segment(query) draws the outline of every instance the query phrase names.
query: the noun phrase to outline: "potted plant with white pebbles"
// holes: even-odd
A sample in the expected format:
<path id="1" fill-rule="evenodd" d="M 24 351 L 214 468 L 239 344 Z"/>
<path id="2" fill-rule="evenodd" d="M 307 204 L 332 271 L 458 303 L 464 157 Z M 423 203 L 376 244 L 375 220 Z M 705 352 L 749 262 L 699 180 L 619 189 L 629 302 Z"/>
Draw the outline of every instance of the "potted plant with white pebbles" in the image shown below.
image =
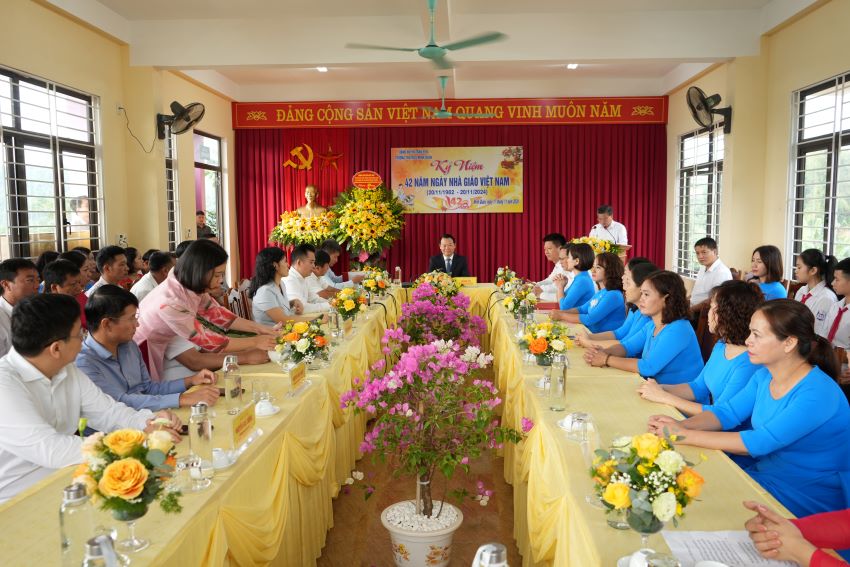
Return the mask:
<path id="1" fill-rule="evenodd" d="M 432 499 L 434 475 L 440 473 L 450 480 L 457 468 L 469 473 L 469 463 L 488 449 L 500 448 L 504 442 L 518 442 L 522 435 L 514 429 L 501 427 L 495 409 L 501 402 L 492 382 L 472 376 L 492 361 L 492 356 L 471 345 L 463 347 L 450 341 L 437 341 L 423 345 L 409 345 L 410 337 L 401 329 L 388 329 L 384 338 L 391 360 L 399 360 L 388 370 L 380 360 L 359 384 L 342 396 L 342 403 L 377 416 L 373 426 L 367 433 L 360 449 L 382 460 L 390 459 L 395 475 L 409 475 L 416 478 L 416 494 L 413 500 L 396 503 L 385 509 L 381 516 L 383 525 L 390 531 L 396 565 L 437 567 L 449 565 L 452 536 L 463 520 L 460 509 L 449 503 Z M 491 493 L 479 482 L 478 494 L 474 495 L 464 489 L 452 491 L 455 496 L 476 498 L 485 504 Z"/>

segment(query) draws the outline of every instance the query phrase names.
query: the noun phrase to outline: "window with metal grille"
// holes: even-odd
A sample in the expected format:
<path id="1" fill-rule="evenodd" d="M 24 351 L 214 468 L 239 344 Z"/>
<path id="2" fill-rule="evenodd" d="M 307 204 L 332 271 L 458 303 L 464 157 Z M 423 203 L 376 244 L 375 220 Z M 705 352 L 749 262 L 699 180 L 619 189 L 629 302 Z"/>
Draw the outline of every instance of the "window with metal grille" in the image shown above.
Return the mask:
<path id="1" fill-rule="evenodd" d="M 0 160 L 0 182 L 3 194 L 0 200 L 0 259 L 12 257 L 35 257 L 47 250 L 67 251 L 77 246 L 98 249 L 102 232 L 99 212 L 103 210 L 96 154 L 98 141 L 96 137 L 99 108 L 98 98 L 30 75 L 0 67 L 0 137 L 2 141 Z"/>
<path id="2" fill-rule="evenodd" d="M 792 274 L 794 258 L 804 249 L 815 248 L 840 259 L 850 256 L 850 72 L 794 93 L 795 116 L 793 136 L 789 216 L 789 248 L 794 254 L 786 258 L 786 273 Z"/>
<path id="3" fill-rule="evenodd" d="M 180 240 L 180 209 L 178 185 L 177 168 L 176 136 L 169 131 L 165 141 L 166 196 L 167 214 L 167 230 L 168 250 L 173 252 Z"/>
<path id="4" fill-rule="evenodd" d="M 677 220 L 676 235 L 675 266 L 677 273 L 690 277 L 695 277 L 700 267 L 694 251 L 694 242 L 705 237 L 718 238 L 724 152 L 723 123 L 688 133 L 680 137 L 677 168 L 678 184 L 675 207 Z"/>

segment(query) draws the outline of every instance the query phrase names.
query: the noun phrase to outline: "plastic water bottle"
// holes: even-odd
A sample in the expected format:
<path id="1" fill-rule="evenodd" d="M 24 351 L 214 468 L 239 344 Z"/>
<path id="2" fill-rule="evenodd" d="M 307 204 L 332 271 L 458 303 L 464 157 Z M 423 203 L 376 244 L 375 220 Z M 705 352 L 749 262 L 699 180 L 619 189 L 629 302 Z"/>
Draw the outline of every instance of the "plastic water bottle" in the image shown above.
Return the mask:
<path id="1" fill-rule="evenodd" d="M 192 491 L 201 490 L 209 486 L 214 475 L 213 456 L 212 424 L 209 416 L 207 404 L 201 402 L 191 407 L 189 423 L 189 432 L 191 457 L 189 473 L 193 484 Z"/>
<path id="2" fill-rule="evenodd" d="M 499 543 L 494 542 L 485 544 L 479 547 L 473 559 L 472 567 L 509 567 L 507 561 L 507 551 L 505 546 Z"/>
<path id="3" fill-rule="evenodd" d="M 401 286 L 402 284 L 402 271 L 400 266 L 396 266 L 394 271 L 395 275 L 394 282 L 396 285 Z"/>
<path id="4" fill-rule="evenodd" d="M 129 560 L 124 556 L 119 555 L 115 552 L 112 537 L 105 535 L 100 535 L 87 541 L 85 547 L 85 555 L 81 563 L 82 567 L 121 567 L 129 565 Z"/>
<path id="5" fill-rule="evenodd" d="M 226 404 L 228 408 L 228 414 L 232 415 L 236 415 L 242 407 L 242 380 L 237 355 L 226 355 L 223 366 L 224 382 Z"/>
<path id="6" fill-rule="evenodd" d="M 94 532 L 93 509 L 90 499 L 83 484 L 76 483 L 66 487 L 63 492 L 63 499 L 59 513 L 61 540 L 62 566 L 79 566 L 84 558 L 86 542 Z"/>

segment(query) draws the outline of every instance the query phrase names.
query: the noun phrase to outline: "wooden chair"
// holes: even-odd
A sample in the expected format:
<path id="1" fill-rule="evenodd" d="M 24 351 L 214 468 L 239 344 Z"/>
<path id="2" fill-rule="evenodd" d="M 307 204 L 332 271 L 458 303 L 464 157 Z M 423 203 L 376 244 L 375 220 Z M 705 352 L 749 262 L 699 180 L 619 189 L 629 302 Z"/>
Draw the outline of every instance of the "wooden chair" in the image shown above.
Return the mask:
<path id="1" fill-rule="evenodd" d="M 742 280 L 743 276 L 743 273 L 735 268 L 730 268 L 730 271 L 734 280 Z"/>
<path id="2" fill-rule="evenodd" d="M 708 312 L 710 307 L 708 303 L 703 303 L 695 315 L 696 321 L 696 334 L 700 348 L 701 353 L 704 361 L 708 360 L 717 341 L 717 337 L 710 333 L 708 322 Z"/>
<path id="3" fill-rule="evenodd" d="M 228 307 L 233 313 L 242 318 L 249 319 L 250 317 L 248 312 L 241 292 L 232 288 L 227 297 L 228 299 Z"/>
<path id="4" fill-rule="evenodd" d="M 787 297 L 790 299 L 794 299 L 797 292 L 805 283 L 797 281 L 792 280 L 788 281 L 783 280 L 783 284 L 786 288 L 788 292 Z"/>
<path id="5" fill-rule="evenodd" d="M 245 312 L 244 318 L 253 321 L 252 302 L 249 296 L 247 288 L 239 291 L 241 301 L 243 306 L 244 306 Z"/>

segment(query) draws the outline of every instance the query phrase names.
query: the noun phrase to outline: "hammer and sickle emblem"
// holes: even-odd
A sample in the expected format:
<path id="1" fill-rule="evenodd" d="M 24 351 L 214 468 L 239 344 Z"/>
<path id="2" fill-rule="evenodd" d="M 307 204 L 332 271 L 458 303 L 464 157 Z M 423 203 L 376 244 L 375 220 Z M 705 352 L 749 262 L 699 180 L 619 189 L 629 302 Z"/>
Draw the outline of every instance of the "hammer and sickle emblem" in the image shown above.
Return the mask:
<path id="1" fill-rule="evenodd" d="M 297 164 L 290 159 L 287 159 L 283 164 L 284 167 L 292 167 L 301 170 L 308 169 L 312 169 L 312 164 L 314 157 L 313 151 L 311 147 L 305 143 L 301 145 L 297 146 L 290 151 L 290 155 L 293 157 L 297 157 L 299 163 Z M 307 154 L 306 158 L 301 151 L 306 148 Z"/>

